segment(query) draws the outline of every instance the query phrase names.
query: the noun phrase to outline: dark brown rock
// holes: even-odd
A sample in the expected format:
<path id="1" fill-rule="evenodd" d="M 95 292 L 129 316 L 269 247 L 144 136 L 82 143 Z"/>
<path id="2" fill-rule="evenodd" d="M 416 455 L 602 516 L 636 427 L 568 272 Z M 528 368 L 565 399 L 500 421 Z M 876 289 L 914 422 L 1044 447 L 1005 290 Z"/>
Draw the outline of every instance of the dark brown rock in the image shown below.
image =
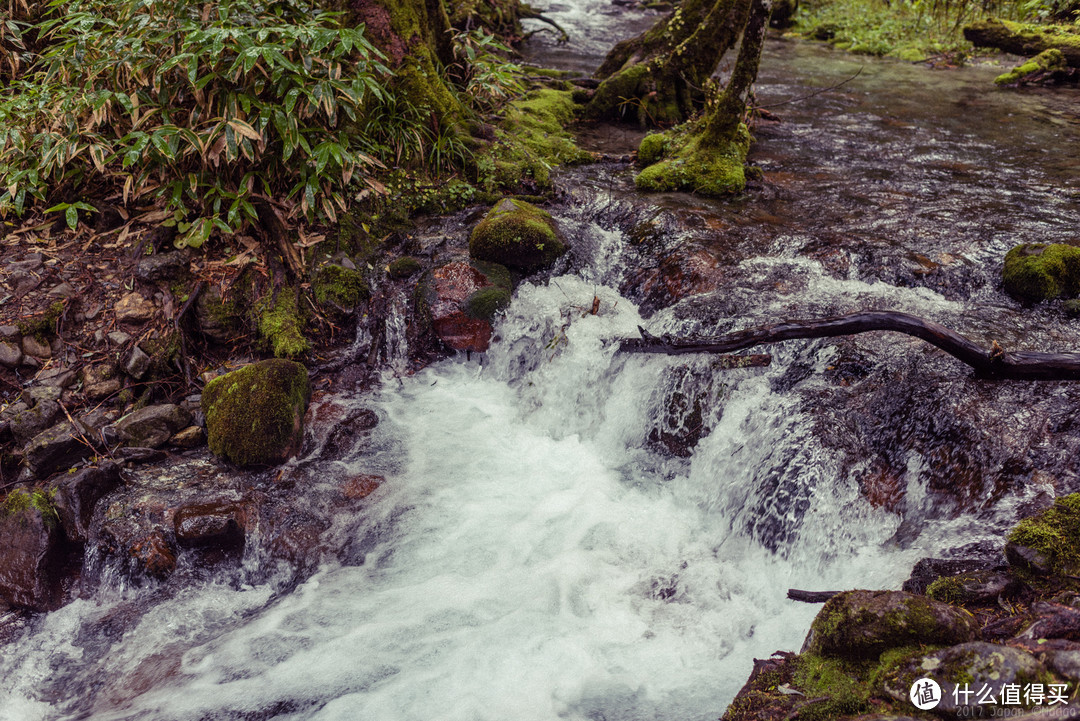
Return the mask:
<path id="1" fill-rule="evenodd" d="M 62 414 L 62 410 L 59 403 L 54 400 L 42 400 L 29 409 L 22 411 L 11 418 L 11 432 L 17 444 L 23 445 L 43 431 L 51 427 Z"/>
<path id="2" fill-rule="evenodd" d="M 483 352 L 489 347 L 492 329 L 491 324 L 486 320 L 470 318 L 465 312 L 464 303 L 468 297 L 488 284 L 486 276 L 467 262 L 456 260 L 432 271 L 430 285 L 432 297 L 429 304 L 434 331 L 443 343 L 455 350 Z"/>
<path id="3" fill-rule="evenodd" d="M 131 558 L 135 561 L 140 569 L 149 576 L 160 578 L 168 577 L 176 568 L 176 553 L 171 543 L 162 531 L 154 531 L 132 545 L 129 550 Z"/>
<path id="4" fill-rule="evenodd" d="M 154 448 L 162 446 L 176 433 L 190 425 L 192 415 L 178 405 L 170 404 L 148 406 L 129 414 L 118 421 L 112 427 L 123 445 L 135 447 Z"/>
<path id="5" fill-rule="evenodd" d="M 0 552 L 0 596 L 12 605 L 37 611 L 49 611 L 60 606 L 62 599 L 61 580 L 62 566 L 62 535 L 56 518 L 46 516 L 37 508 L 28 508 L 16 513 L 0 516 L 0 536 L 3 540 L 3 548 Z"/>
<path id="6" fill-rule="evenodd" d="M 86 428 L 79 424 L 74 425 L 69 421 L 65 420 L 40 433 L 25 445 L 23 453 L 29 470 L 39 479 L 44 479 L 58 470 L 64 470 L 88 458 L 95 452 Z"/>
<path id="7" fill-rule="evenodd" d="M 245 529 L 247 522 L 247 507 L 239 502 L 213 502 L 187 505 L 178 509 L 174 516 L 174 522 L 176 538 L 181 544 L 194 546 L 213 545 L 220 547 L 234 547 L 243 545 Z"/>
<path id="8" fill-rule="evenodd" d="M 119 464 L 107 462 L 101 465 L 84 469 L 72 475 L 61 476 L 53 480 L 49 487 L 55 491 L 53 499 L 63 532 L 70 542 L 85 543 L 87 540 L 94 509 L 99 500 L 119 485 L 121 480 Z"/>

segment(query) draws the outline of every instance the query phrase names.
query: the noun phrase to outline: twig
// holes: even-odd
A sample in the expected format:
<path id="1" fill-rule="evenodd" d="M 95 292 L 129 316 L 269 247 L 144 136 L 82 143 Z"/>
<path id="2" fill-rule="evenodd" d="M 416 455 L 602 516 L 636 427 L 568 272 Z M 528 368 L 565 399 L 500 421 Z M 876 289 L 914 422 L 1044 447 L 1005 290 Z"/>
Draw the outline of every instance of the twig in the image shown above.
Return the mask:
<path id="1" fill-rule="evenodd" d="M 805 95 L 778 102 L 765 105 L 754 105 L 750 111 L 776 107 L 791 103 L 802 101 L 828 91 L 836 89 L 853 80 L 860 75 L 865 66 L 860 66 L 859 70 L 853 75 L 834 85 L 819 89 Z"/>

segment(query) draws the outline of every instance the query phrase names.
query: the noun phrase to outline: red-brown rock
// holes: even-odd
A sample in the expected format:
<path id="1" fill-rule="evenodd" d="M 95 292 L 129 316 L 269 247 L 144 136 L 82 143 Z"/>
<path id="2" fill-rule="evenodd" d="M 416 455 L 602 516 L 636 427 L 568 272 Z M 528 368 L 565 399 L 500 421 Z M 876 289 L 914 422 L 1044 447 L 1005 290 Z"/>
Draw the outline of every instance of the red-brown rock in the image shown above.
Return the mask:
<path id="1" fill-rule="evenodd" d="M 12 605 L 38 611 L 52 610 L 60 606 L 62 601 L 61 577 L 63 566 L 63 535 L 55 517 L 47 517 L 38 509 L 32 507 L 0 517 L 0 536 L 3 540 L 3 547 L 0 551 L 0 597 Z"/>
<path id="2" fill-rule="evenodd" d="M 176 554 L 170 542 L 161 531 L 154 531 L 133 545 L 130 549 L 131 556 L 148 575 L 160 578 L 168 577 L 176 568 Z"/>
<path id="3" fill-rule="evenodd" d="M 489 284 L 487 277 L 479 270 L 466 261 L 454 261 L 432 271 L 430 287 L 431 291 L 430 309 L 434 331 L 443 343 L 455 350 L 483 352 L 489 348 L 492 331 L 491 324 L 487 320 L 472 318 L 467 315 L 464 308 L 466 298 Z"/>
<path id="4" fill-rule="evenodd" d="M 243 545 L 247 516 L 247 508 L 241 502 L 224 502 L 200 503 L 183 506 L 174 514 L 174 524 L 176 537 L 179 542 L 186 545 L 213 545 L 223 547 L 232 547 Z"/>
<path id="5" fill-rule="evenodd" d="M 703 247 L 678 247 L 662 258 L 657 266 L 640 270 L 630 276 L 624 286 L 623 291 L 639 298 L 643 308 L 654 309 L 665 307 L 688 296 L 709 292 L 718 288 L 723 278 L 723 271 L 713 253 Z"/>
<path id="6" fill-rule="evenodd" d="M 375 491 L 385 480 L 384 476 L 365 474 L 361 474 L 346 481 L 342 488 L 344 495 L 351 500 L 357 500 L 365 498 Z"/>

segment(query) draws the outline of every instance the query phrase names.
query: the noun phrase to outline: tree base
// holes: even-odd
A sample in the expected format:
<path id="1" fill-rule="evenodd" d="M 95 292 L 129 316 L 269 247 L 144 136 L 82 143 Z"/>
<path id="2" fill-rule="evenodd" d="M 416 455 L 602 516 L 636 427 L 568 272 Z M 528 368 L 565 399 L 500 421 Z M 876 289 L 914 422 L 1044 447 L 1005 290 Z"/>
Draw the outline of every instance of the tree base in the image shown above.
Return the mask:
<path id="1" fill-rule="evenodd" d="M 700 124 L 694 124 L 700 127 L 678 128 L 661 134 L 653 134 L 644 138 L 639 148 L 639 161 L 648 165 L 634 180 L 638 189 L 648 192 L 686 191 L 708 196 L 724 196 L 743 191 L 746 183 L 745 164 L 750 144 L 750 135 L 745 125 L 740 124 L 734 139 L 720 146 L 706 144 L 703 140 Z"/>

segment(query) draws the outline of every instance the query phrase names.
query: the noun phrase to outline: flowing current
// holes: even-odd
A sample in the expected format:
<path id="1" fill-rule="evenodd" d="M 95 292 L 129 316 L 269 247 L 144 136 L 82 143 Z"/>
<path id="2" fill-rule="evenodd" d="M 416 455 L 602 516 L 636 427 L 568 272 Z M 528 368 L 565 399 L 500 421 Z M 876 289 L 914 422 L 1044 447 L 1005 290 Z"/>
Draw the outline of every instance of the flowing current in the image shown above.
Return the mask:
<path id="1" fill-rule="evenodd" d="M 1011 242 L 1066 240 L 1080 223 L 1074 150 L 1044 155 L 1045 142 L 1080 148 L 1078 124 L 1058 96 L 995 94 L 985 70 L 933 76 L 927 68 L 849 58 L 787 42 L 769 51 L 758 92 L 779 101 L 839 82 L 866 61 L 869 68 L 850 85 L 792 107 L 783 124 L 759 128 L 755 158 L 767 181 L 744 198 L 721 202 L 676 195 L 644 199 L 632 191 L 626 166 L 599 165 L 562 176 L 565 198 L 554 211 L 575 245 L 553 277 L 521 284 L 484 357 L 448 359 L 412 376 L 390 373 L 372 395 L 339 394 L 318 401 L 374 412 L 379 423 L 342 456 L 324 459 L 319 441 L 286 470 L 317 506 L 321 490 L 363 473 L 386 479 L 361 507 L 334 511 L 319 569 L 297 585 L 249 552 L 240 568 L 158 588 L 130 589 L 104 578 L 98 591 L 34 621 L 0 655 L 0 719 L 191 719 L 556 720 L 717 719 L 745 680 L 754 658 L 799 647 L 817 607 L 786 601 L 786 589 L 896 588 L 922 556 L 991 554 L 1017 513 L 1075 485 L 1080 429 L 1071 420 L 1080 395 L 1070 384 L 979 383 L 955 360 L 907 337 L 888 335 L 774 345 L 771 367 L 719 371 L 710 359 L 617 354 L 617 338 L 634 337 L 640 324 L 655 334 L 717 333 L 766 322 L 875 308 L 908 311 L 954 327 L 981 343 L 1040 350 L 1076 348 L 1077 332 L 1058 309 L 1022 309 L 1002 294 L 995 277 Z M 980 98 L 994 110 L 1015 101 L 1007 129 L 962 107 L 957 98 Z M 588 28 L 588 6 L 551 10 L 567 29 Z M 468 232 L 460 218 L 447 220 L 437 232 Z M 400 317 L 393 316 L 386 333 L 402 341 Z"/>

